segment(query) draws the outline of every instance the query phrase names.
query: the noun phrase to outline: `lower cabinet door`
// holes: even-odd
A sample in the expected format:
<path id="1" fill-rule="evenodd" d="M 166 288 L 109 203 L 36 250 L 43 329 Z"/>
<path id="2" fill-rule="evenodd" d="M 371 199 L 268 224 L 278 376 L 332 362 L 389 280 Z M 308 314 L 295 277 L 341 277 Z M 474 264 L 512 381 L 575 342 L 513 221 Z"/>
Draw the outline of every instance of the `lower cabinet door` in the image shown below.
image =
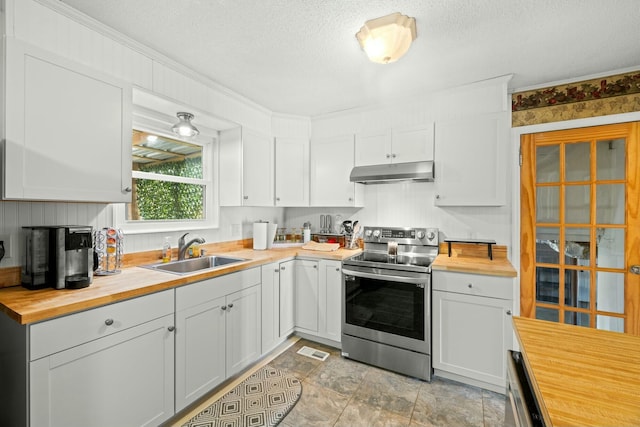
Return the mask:
<path id="1" fill-rule="evenodd" d="M 334 341 L 341 342 L 341 334 L 342 296 L 342 283 L 341 262 L 335 261 L 328 261 L 322 260 L 320 263 L 320 305 L 319 303 L 321 323 L 320 330 L 323 336 Z"/>
<path id="2" fill-rule="evenodd" d="M 226 304 L 225 297 L 222 297 L 176 312 L 176 365 L 175 369 L 176 385 L 176 411 L 180 410 L 209 391 L 225 379 L 225 346 Z"/>
<path id="3" fill-rule="evenodd" d="M 512 301 L 495 298 L 481 297 L 449 292 L 433 291 L 433 368 L 438 369 L 504 387 L 506 379 L 506 356 L 511 340 L 512 329 L 510 312 Z"/>
<path id="4" fill-rule="evenodd" d="M 254 361 L 258 359 L 261 353 L 261 299 L 260 286 L 253 287 L 236 292 L 226 297 L 226 371 L 227 377 L 232 376 Z"/>
<path id="5" fill-rule="evenodd" d="M 279 312 L 279 334 L 281 338 L 288 335 L 293 331 L 295 324 L 294 299 L 295 269 L 297 260 L 293 260 L 281 263 L 280 262 L 279 275 L 279 297 L 280 301 Z"/>
<path id="6" fill-rule="evenodd" d="M 155 426 L 174 415 L 174 334 L 171 330 L 174 324 L 174 315 L 169 315 L 124 331 L 30 362 L 30 426 L 69 427 Z"/>
<path id="7" fill-rule="evenodd" d="M 318 332 L 319 320 L 319 285 L 318 262 L 314 261 L 296 260 L 295 286 L 294 290 L 295 300 L 295 326 L 310 332 Z"/>

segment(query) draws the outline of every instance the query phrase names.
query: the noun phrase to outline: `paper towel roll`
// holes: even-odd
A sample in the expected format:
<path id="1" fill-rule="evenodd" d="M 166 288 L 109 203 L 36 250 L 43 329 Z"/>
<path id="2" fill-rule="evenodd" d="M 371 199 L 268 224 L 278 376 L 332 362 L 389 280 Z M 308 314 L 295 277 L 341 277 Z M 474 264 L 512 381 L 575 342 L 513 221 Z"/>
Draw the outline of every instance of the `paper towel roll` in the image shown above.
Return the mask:
<path id="1" fill-rule="evenodd" d="M 255 222 L 253 225 L 253 250 L 263 250 L 267 249 L 267 239 L 269 222 Z"/>
<path id="2" fill-rule="evenodd" d="M 271 249 L 274 241 L 277 229 L 277 224 L 269 224 L 267 238 L 267 249 Z"/>

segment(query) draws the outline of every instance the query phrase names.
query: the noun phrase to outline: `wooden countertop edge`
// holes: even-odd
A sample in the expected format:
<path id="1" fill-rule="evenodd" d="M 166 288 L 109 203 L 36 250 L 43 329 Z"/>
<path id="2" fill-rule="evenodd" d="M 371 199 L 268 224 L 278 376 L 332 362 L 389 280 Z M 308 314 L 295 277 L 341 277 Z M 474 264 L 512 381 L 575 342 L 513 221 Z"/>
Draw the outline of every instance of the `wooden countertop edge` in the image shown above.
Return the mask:
<path id="1" fill-rule="evenodd" d="M 446 271 L 467 273 L 506 277 L 517 277 L 517 272 L 508 259 L 498 259 L 490 260 L 485 258 L 465 257 L 449 257 L 445 254 L 441 254 L 437 256 L 432 265 L 432 270 Z"/>
<path id="2" fill-rule="evenodd" d="M 547 408 L 546 408 L 543 397 L 536 380 L 534 374 L 532 374 L 532 378 L 530 379 L 532 383 L 533 392 L 538 403 L 545 426 L 551 426 L 553 425 Z M 517 326 L 519 316 L 512 316 L 512 322 L 514 326 L 513 330 L 520 345 L 521 349 L 521 353 L 524 359 L 525 367 L 526 365 L 531 373 L 531 362 L 527 358 L 526 350 L 524 352 L 524 346 L 523 341 Z"/>
<path id="3" fill-rule="evenodd" d="M 282 248 L 259 251 L 247 249 L 224 252 L 225 255 L 247 258 L 247 261 L 215 270 L 185 275 L 179 275 L 142 268 L 138 266 L 123 268 L 121 274 L 110 276 L 95 276 L 92 284 L 88 288 L 75 290 L 57 290 L 49 288 L 41 290 L 29 290 L 20 286 L 14 286 L 0 289 L 0 310 L 18 323 L 25 325 L 145 295 L 251 268 L 296 257 L 322 259 L 340 261 L 361 251 L 341 249 L 331 252 L 310 251 L 297 248 Z M 132 287 L 121 282 L 138 279 L 141 285 Z M 61 299 L 73 295 L 67 300 Z"/>

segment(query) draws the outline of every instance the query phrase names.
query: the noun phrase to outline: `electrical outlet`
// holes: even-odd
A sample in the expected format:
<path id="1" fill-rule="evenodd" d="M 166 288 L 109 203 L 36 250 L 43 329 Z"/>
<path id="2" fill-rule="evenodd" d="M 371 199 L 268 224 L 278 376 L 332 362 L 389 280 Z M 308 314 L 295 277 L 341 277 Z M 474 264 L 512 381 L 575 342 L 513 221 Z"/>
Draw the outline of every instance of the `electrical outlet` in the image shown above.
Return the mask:
<path id="1" fill-rule="evenodd" d="M 12 258 L 12 246 L 11 235 L 7 234 L 0 234 L 0 241 L 2 241 L 4 246 L 5 252 L 5 254 L 3 260 L 10 258 Z"/>

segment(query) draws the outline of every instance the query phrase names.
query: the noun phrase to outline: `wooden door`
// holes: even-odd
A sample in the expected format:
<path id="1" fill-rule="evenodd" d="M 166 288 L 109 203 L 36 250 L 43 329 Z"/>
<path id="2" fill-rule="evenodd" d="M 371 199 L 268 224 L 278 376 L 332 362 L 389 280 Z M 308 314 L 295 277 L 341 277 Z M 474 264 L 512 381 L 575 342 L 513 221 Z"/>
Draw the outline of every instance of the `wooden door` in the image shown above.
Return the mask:
<path id="1" fill-rule="evenodd" d="M 633 266 L 640 264 L 640 220 L 638 211 L 640 199 L 640 167 L 638 146 L 640 126 L 636 122 L 523 135 L 521 139 L 522 164 L 521 171 L 521 315 L 548 320 L 640 335 L 640 275 L 631 272 Z"/>

